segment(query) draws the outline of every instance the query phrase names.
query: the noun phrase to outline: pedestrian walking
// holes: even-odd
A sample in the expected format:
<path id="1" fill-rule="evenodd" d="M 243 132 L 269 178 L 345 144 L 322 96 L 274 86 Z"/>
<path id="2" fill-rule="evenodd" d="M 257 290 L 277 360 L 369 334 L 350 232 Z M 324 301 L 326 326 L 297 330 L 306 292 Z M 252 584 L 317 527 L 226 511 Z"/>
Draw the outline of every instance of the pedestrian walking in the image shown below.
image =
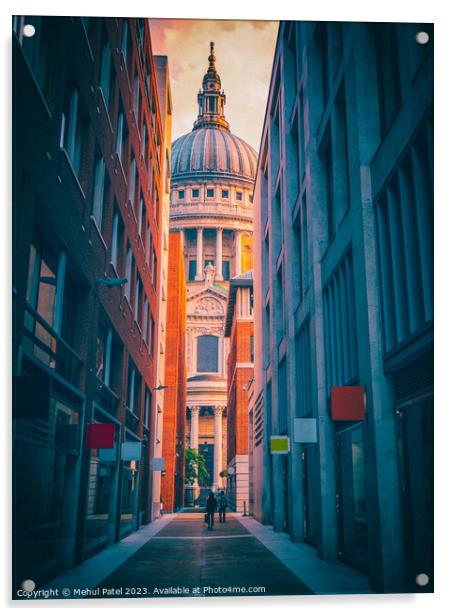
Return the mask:
<path id="1" fill-rule="evenodd" d="M 214 514 L 217 508 L 217 500 L 212 490 L 206 501 L 206 513 L 208 517 L 208 530 L 213 530 L 214 522 Z"/>
<path id="2" fill-rule="evenodd" d="M 227 505 L 228 505 L 226 497 L 224 493 L 224 491 L 221 491 L 218 501 L 219 515 L 219 522 L 221 523 L 225 523 L 225 517 Z"/>

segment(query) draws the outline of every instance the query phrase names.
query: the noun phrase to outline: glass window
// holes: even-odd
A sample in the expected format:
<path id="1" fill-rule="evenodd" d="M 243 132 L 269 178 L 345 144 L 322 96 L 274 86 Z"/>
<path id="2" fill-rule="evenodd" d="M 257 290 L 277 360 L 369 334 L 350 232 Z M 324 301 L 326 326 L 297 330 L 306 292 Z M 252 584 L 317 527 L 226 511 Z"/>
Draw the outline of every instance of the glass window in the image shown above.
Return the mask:
<path id="1" fill-rule="evenodd" d="M 238 201 L 242 201 L 242 195 L 243 195 L 241 191 L 237 191 L 236 194 L 236 200 Z"/>
<path id="2" fill-rule="evenodd" d="M 138 120 L 140 105 L 141 96 L 139 80 L 138 73 L 137 69 L 135 68 L 134 82 L 133 87 L 133 109 L 135 114 L 135 118 Z M 138 124 L 137 126 L 138 130 L 139 130 Z"/>
<path id="3" fill-rule="evenodd" d="M 100 73 L 99 85 L 102 92 L 107 109 L 109 109 L 110 101 L 110 92 L 111 94 L 113 76 L 112 71 L 112 54 L 110 42 L 106 38 L 106 34 L 104 34 L 104 41 L 102 49 Z"/>
<path id="4" fill-rule="evenodd" d="M 98 229 L 102 231 L 103 216 L 104 208 L 104 202 L 108 189 L 107 185 L 108 179 L 108 174 L 106 174 L 106 169 L 105 162 L 101 156 L 99 156 L 96 163 L 94 177 L 94 185 L 92 209 L 92 214 L 96 222 Z"/>
<path id="5" fill-rule="evenodd" d="M 30 248 L 26 298 L 31 310 L 27 310 L 24 319 L 24 326 L 33 336 L 27 336 L 26 344 L 29 351 L 51 368 L 64 373 L 65 378 L 69 376 L 63 369 L 63 362 L 60 362 L 60 348 L 55 348 L 56 336 L 64 337 L 70 345 L 73 341 L 73 335 L 75 314 L 73 308 L 76 303 L 77 297 L 76 287 L 66 274 L 66 254 L 63 250 L 57 254 L 46 244 L 37 237 Z M 53 329 L 55 333 L 51 332 L 46 326 L 37 321 L 32 311 L 36 311 L 43 320 Z M 33 338 L 39 342 L 32 344 Z"/>
<path id="6" fill-rule="evenodd" d="M 116 209 L 113 219 L 112 228 L 111 251 L 110 259 L 117 273 L 120 274 L 123 272 L 123 248 L 124 226 L 116 208 Z"/>
<path id="7" fill-rule="evenodd" d="M 179 200 L 183 200 L 185 197 L 185 191 L 183 190 L 179 190 L 178 193 L 178 198 Z"/>
<path id="8" fill-rule="evenodd" d="M 117 128 L 116 137 L 116 146 L 115 150 L 122 164 L 124 170 L 126 169 L 127 155 L 127 147 L 128 133 L 127 124 L 125 120 L 124 112 L 121 110 L 118 116 Z"/>
<path id="9" fill-rule="evenodd" d="M 147 139 L 147 129 L 146 124 L 143 120 L 142 137 L 142 144 L 141 153 L 145 163 L 146 165 L 146 159 Z"/>
<path id="10" fill-rule="evenodd" d="M 142 327 L 142 292 L 143 286 L 140 278 L 137 274 L 137 277 L 135 291 L 134 318 L 140 328 Z"/>
<path id="11" fill-rule="evenodd" d="M 213 198 L 214 196 L 214 189 L 212 188 L 208 188 L 206 192 L 207 192 L 207 198 Z"/>
<path id="12" fill-rule="evenodd" d="M 222 197 L 223 199 L 227 199 L 229 196 L 229 192 L 230 191 L 222 189 Z"/>
<path id="13" fill-rule="evenodd" d="M 60 146 L 65 149 L 72 164 L 75 173 L 78 177 L 80 173 L 80 167 L 84 137 L 85 125 L 85 119 L 81 109 L 81 105 L 78 91 L 75 87 L 65 102 L 61 120 L 61 129 Z"/>
<path id="14" fill-rule="evenodd" d="M 143 331 L 142 336 L 144 341 L 147 343 L 148 328 L 149 316 L 149 303 L 147 297 L 145 297 L 144 304 L 143 325 Z"/>
<path id="15" fill-rule="evenodd" d="M 57 257 L 51 252 L 43 247 L 40 248 L 32 244 L 30 252 L 29 269 L 27 291 L 27 300 L 39 314 L 49 325 L 53 326 L 55 315 L 55 307 L 57 283 Z"/>
<path id="16" fill-rule="evenodd" d="M 111 498 L 115 483 L 118 452 L 118 437 L 120 432 L 116 427 L 114 447 L 110 449 L 90 449 L 89 480 L 90 487 L 87 501 L 85 542 L 84 549 L 87 554 L 95 553 L 103 545 L 107 545 L 109 540 L 109 529 L 116 516 L 115 500 Z M 104 423 L 109 420 L 104 415 L 96 411 L 94 423 Z"/>
<path id="17" fill-rule="evenodd" d="M 151 276 L 153 287 L 156 288 L 157 274 L 157 259 L 155 251 L 153 249 L 152 254 L 152 259 Z"/>
<path id="18" fill-rule="evenodd" d="M 192 189 L 192 198 L 199 198 L 199 189 Z"/>
<path id="19" fill-rule="evenodd" d="M 135 526 L 137 513 L 136 500 L 139 487 L 139 461 L 132 460 L 123 462 L 122 473 L 121 502 L 120 527 L 120 537 L 124 536 L 128 532 L 132 531 Z M 131 440 L 126 435 L 126 441 Z"/>
<path id="20" fill-rule="evenodd" d="M 218 372 L 218 336 L 205 335 L 197 337 L 197 372 Z"/>
<path id="21" fill-rule="evenodd" d="M 112 330 L 100 326 L 98 332 L 96 343 L 96 377 L 104 382 L 108 386 L 110 385 L 111 365 L 112 337 Z"/>
<path id="22" fill-rule="evenodd" d="M 226 260 L 223 260 L 222 263 L 222 271 L 223 279 L 225 280 L 229 280 L 230 278 L 230 262 Z"/>
<path id="23" fill-rule="evenodd" d="M 154 354 L 154 350 L 155 328 L 155 323 L 152 314 L 151 315 L 149 321 L 149 332 L 148 337 L 149 335 L 148 345 L 151 356 L 155 355 Z"/>
<path id="24" fill-rule="evenodd" d="M 134 156 L 132 156 L 129 173 L 129 199 L 133 207 L 134 202 L 136 183 L 137 176 L 136 161 Z"/>
<path id="25" fill-rule="evenodd" d="M 115 150 L 120 160 L 122 155 L 123 132 L 124 116 L 122 110 L 118 115 L 117 125 L 116 142 L 116 146 Z"/>
<path id="26" fill-rule="evenodd" d="M 126 257 L 126 269 L 125 276 L 127 280 L 125 284 L 125 295 L 130 302 L 131 297 L 132 281 L 132 275 L 133 259 L 132 250 L 128 242 Z"/>
<path id="27" fill-rule="evenodd" d="M 327 226 L 328 238 L 331 242 L 335 232 L 337 224 L 337 212 L 335 211 L 334 192 L 333 158 L 331 136 L 331 126 L 329 125 L 325 133 L 320 149 L 320 154 L 324 173 L 325 185 L 325 200 L 327 219 Z"/>
<path id="28" fill-rule="evenodd" d="M 148 266 L 150 266 L 150 262 L 151 248 L 152 241 L 150 225 L 147 221 L 146 228 L 146 262 Z"/>
<path id="29" fill-rule="evenodd" d="M 387 129 L 400 103 L 401 97 L 400 74 L 400 66 L 398 40 L 398 35 L 397 31 L 398 25 L 394 23 L 383 23 L 381 24 L 375 24 L 375 31 L 377 52 L 380 105 L 381 128 L 383 132 Z"/>
<path id="30" fill-rule="evenodd" d="M 194 281 L 196 276 L 196 260 L 190 260 L 189 263 L 189 275 L 188 280 L 190 281 Z"/>
<path id="31" fill-rule="evenodd" d="M 142 18 L 137 18 L 136 23 L 137 21 L 137 31 L 136 31 L 138 43 L 141 46 L 143 46 L 144 36 L 144 19 Z"/>
<path id="32" fill-rule="evenodd" d="M 124 58 L 124 62 L 129 75 L 132 75 L 130 70 L 131 66 L 132 54 L 132 48 L 131 37 L 130 37 L 128 20 L 124 18 L 123 23 L 121 49 Z"/>
<path id="33" fill-rule="evenodd" d="M 146 386 L 145 393 L 144 418 L 144 423 L 145 427 L 149 427 L 150 418 L 151 412 L 151 407 L 152 395 L 148 388 Z"/>
<path id="34" fill-rule="evenodd" d="M 139 417 L 140 415 L 140 407 L 141 385 L 141 377 L 135 366 L 133 362 L 129 359 L 128 371 L 127 394 L 127 409 L 132 412 Z"/>

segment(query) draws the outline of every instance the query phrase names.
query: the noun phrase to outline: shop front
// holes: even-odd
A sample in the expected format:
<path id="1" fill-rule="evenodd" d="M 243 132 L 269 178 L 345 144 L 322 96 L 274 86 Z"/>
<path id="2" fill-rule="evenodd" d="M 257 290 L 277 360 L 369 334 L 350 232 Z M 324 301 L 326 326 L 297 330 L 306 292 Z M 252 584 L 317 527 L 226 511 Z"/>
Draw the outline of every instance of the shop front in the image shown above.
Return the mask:
<path id="1" fill-rule="evenodd" d="M 15 415 L 13 425 L 14 437 L 13 460 L 13 499 L 14 503 L 13 540 L 15 546 L 13 570 L 14 583 L 20 584 L 25 579 L 32 579 L 38 582 L 45 582 L 63 568 L 74 565 L 77 521 L 76 516 L 79 498 L 81 431 L 84 396 L 70 385 L 28 359 L 24 359 L 22 376 L 14 381 Z"/>
<path id="2" fill-rule="evenodd" d="M 119 453 L 120 425 L 118 421 L 97 405 L 94 405 L 93 426 L 114 426 L 113 431 L 112 447 L 96 447 L 90 448 L 90 453 L 86 518 L 84 552 L 85 558 L 98 551 L 116 540 L 117 501 L 118 497 Z"/>
<path id="3" fill-rule="evenodd" d="M 366 572 L 368 561 L 368 531 L 367 508 L 365 489 L 365 467 L 363 433 L 363 425 L 359 422 L 353 425 L 343 428 L 338 426 L 336 434 L 336 456 L 337 484 L 336 505 L 338 525 L 338 556 L 350 564 Z"/>

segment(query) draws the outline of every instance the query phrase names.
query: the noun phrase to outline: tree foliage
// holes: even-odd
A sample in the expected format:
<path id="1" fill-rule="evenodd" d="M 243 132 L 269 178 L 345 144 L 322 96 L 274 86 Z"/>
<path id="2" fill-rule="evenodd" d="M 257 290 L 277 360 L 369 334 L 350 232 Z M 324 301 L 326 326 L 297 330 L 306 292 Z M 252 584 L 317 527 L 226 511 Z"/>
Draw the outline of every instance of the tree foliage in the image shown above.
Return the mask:
<path id="1" fill-rule="evenodd" d="M 200 482 L 207 478 L 208 474 L 205 457 L 197 451 L 188 447 L 185 451 L 185 480 L 188 485 L 193 485 L 196 479 Z"/>

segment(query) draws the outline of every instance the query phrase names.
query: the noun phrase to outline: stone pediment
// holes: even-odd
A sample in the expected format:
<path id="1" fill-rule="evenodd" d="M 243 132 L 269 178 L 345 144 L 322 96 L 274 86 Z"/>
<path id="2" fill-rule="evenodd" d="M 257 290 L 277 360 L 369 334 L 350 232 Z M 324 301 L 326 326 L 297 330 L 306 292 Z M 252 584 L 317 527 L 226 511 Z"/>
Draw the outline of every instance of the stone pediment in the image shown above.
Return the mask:
<path id="1" fill-rule="evenodd" d="M 197 291 L 188 297 L 187 313 L 191 315 L 215 317 L 224 316 L 226 304 L 226 295 L 222 293 L 213 287 L 208 287 L 201 290 Z"/>

